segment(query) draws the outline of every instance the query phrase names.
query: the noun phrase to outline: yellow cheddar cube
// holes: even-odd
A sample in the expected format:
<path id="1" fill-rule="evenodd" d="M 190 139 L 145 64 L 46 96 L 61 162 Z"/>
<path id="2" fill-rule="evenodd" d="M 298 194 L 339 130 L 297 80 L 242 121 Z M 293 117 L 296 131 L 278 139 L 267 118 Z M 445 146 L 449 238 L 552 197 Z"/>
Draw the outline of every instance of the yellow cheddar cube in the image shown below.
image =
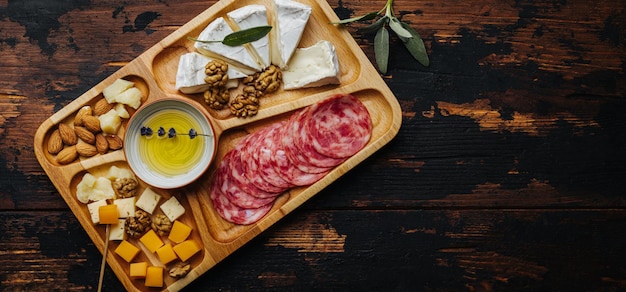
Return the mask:
<path id="1" fill-rule="evenodd" d="M 145 286 L 150 287 L 162 287 L 163 285 L 163 267 L 149 266 L 151 267 L 147 267 L 146 275 L 145 280 Z"/>
<path id="2" fill-rule="evenodd" d="M 139 253 L 140 249 L 135 246 L 131 243 L 125 240 L 122 240 L 119 245 L 115 250 L 114 252 L 128 262 L 131 262 L 135 256 Z"/>
<path id="3" fill-rule="evenodd" d="M 173 249 L 171 244 L 169 243 L 168 243 L 156 250 L 156 252 L 162 264 L 165 265 L 177 259 L 177 256 Z"/>
<path id="4" fill-rule="evenodd" d="M 189 239 L 182 242 L 174 246 L 173 248 L 175 252 L 178 256 L 183 262 L 186 261 L 194 255 L 201 250 L 201 246 L 194 240 L 193 239 Z"/>
<path id="5" fill-rule="evenodd" d="M 137 278 L 144 278 L 146 277 L 147 269 L 147 262 L 138 262 L 136 263 L 131 263 L 130 266 L 130 277 Z"/>
<path id="6" fill-rule="evenodd" d="M 140 240 L 149 251 L 153 253 L 158 249 L 164 244 L 160 237 L 153 231 L 155 230 L 150 229 L 149 231 L 140 238 Z"/>
<path id="7" fill-rule="evenodd" d="M 117 207 L 114 203 L 109 205 L 105 205 L 98 208 L 99 218 L 99 223 L 102 224 L 118 224 L 119 213 Z"/>
<path id="8" fill-rule="evenodd" d="M 176 243 L 180 243 L 186 240 L 190 234 L 192 230 L 192 228 L 185 224 L 177 220 L 173 223 L 169 236 L 168 234 L 168 239 Z"/>

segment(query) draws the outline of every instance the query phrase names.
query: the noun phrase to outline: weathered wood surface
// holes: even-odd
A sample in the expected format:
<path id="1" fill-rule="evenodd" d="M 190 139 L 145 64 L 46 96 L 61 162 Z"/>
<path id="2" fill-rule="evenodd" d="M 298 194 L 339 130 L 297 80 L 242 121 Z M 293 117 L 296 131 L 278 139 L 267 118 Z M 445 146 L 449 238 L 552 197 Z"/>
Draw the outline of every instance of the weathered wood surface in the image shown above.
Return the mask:
<path id="1" fill-rule="evenodd" d="M 394 1 L 395 12 L 423 36 L 432 62 L 427 69 L 411 59 L 402 45 L 392 38 L 390 69 L 385 79 L 403 106 L 403 125 L 397 137 L 386 147 L 193 283 L 188 290 L 320 290 L 324 289 L 375 290 L 621 290 L 626 289 L 626 204 L 623 190 L 626 185 L 626 48 L 626 4 L 621 1 Z M 12 1 L 0 0 L 0 247 L 0 291 L 79 290 L 96 288 L 100 256 L 33 156 L 32 137 L 42 121 L 215 2 L 211 1 Z M 328 2 L 342 19 L 380 9 L 385 1 L 332 1 Z M 358 35 L 355 24 L 348 28 L 373 62 L 372 36 Z M 109 269 L 104 288 L 113 291 L 123 289 Z"/>

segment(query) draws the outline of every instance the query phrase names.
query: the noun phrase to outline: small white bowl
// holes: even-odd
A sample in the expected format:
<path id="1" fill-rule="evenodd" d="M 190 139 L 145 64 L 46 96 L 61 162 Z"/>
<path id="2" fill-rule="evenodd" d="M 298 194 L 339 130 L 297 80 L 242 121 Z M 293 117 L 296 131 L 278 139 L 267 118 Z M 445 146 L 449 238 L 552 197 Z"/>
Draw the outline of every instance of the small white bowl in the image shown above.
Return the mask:
<path id="1" fill-rule="evenodd" d="M 209 167 L 215 156 L 217 144 L 213 127 L 208 118 L 205 110 L 194 102 L 171 98 L 163 98 L 145 104 L 136 111 L 131 118 L 126 129 L 124 144 L 124 148 L 126 159 L 131 169 L 139 179 L 154 187 L 164 189 L 170 189 L 182 187 L 191 183 L 200 177 Z M 149 153 L 158 151 L 170 153 L 159 157 L 166 159 L 187 153 L 172 152 L 176 145 L 172 147 L 171 143 L 176 144 L 176 140 L 166 140 L 170 139 L 191 139 L 186 135 L 190 129 L 178 130 L 175 138 L 167 138 L 167 131 L 171 125 L 181 121 L 197 123 L 196 132 L 201 134 L 190 141 L 203 143 L 198 145 L 199 152 L 185 162 L 191 165 L 181 170 L 174 167 L 170 170 L 168 167 L 154 166 L 158 153 Z M 157 144 L 150 144 L 160 149 L 154 150 L 146 149 L 146 143 L 169 143 L 167 147 L 162 147 Z M 153 129 L 153 136 L 145 136 L 141 134 L 142 128 L 148 126 Z M 164 118 L 166 114 L 186 117 L 177 121 Z M 159 126 L 163 126 L 166 132 L 165 136 L 159 137 L 157 133 Z M 155 122 L 156 118 L 163 124 L 155 125 L 147 125 Z M 181 144 L 188 141 L 179 140 Z M 141 139 L 151 139 L 151 142 Z M 176 157 L 180 159 L 189 157 Z"/>

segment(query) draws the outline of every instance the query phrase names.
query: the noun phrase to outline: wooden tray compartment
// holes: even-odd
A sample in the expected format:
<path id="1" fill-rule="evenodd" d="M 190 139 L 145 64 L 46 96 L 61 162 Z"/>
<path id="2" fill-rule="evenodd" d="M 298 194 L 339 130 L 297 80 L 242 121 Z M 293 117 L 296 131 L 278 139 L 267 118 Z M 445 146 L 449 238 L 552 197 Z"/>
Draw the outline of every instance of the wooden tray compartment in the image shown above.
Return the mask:
<path id="1" fill-rule="evenodd" d="M 329 40 L 336 47 L 341 69 L 341 84 L 305 89 L 278 92 L 262 98 L 259 112 L 255 117 L 243 119 L 231 116 L 227 110 L 216 111 L 207 107 L 209 118 L 215 129 L 218 146 L 216 159 L 206 173 L 195 182 L 183 188 L 174 190 L 155 190 L 164 197 L 176 196 L 187 210 L 182 220 L 194 228 L 192 237 L 203 244 L 204 250 L 192 259 L 193 270 L 184 278 L 176 280 L 166 276 L 165 290 L 178 291 L 253 238 L 289 213 L 385 145 L 396 135 L 401 124 L 401 111 L 397 100 L 349 33 L 328 23 L 338 18 L 324 0 L 296 0 L 312 6 L 313 11 L 299 47 L 309 46 L 320 40 Z M 254 224 L 242 226 L 226 222 L 215 212 L 208 194 L 212 175 L 225 153 L 231 149 L 240 138 L 273 122 L 285 119 L 298 110 L 337 93 L 352 93 L 364 103 L 371 115 L 373 124 L 372 137 L 364 149 L 334 169 L 322 179 L 311 186 L 294 188 L 281 195 L 267 215 Z M 54 156 L 47 153 L 46 144 L 51 132 L 61 123 L 71 124 L 78 109 L 85 105 L 92 105 L 102 97 L 102 90 L 119 78 L 134 81 L 145 97 L 143 102 L 167 97 L 195 100 L 198 105 L 204 106 L 201 95 L 185 95 L 175 90 L 175 78 L 179 57 L 185 53 L 194 51 L 193 42 L 188 40 L 186 36 L 197 36 L 208 23 L 220 16 L 225 16 L 227 12 L 249 4 L 263 4 L 270 8 L 271 0 L 223 0 L 218 2 L 75 100 L 42 123 L 35 136 L 34 145 L 38 161 L 99 250 L 104 251 L 104 227 L 92 224 L 86 205 L 76 199 L 76 186 L 84 173 L 102 173 L 112 165 L 127 166 L 123 151 L 119 150 L 77 161 L 68 165 L 60 165 L 55 162 Z M 120 280 L 128 290 L 148 291 L 141 280 L 129 279 L 127 262 L 111 252 L 107 255 L 107 261 Z M 127 120 L 125 120 L 118 135 L 123 137 Z M 118 243 L 111 242 L 109 247 L 112 252 Z M 158 263 L 156 259 L 144 256 L 150 262 Z M 140 181 L 141 190 L 147 186 Z"/>

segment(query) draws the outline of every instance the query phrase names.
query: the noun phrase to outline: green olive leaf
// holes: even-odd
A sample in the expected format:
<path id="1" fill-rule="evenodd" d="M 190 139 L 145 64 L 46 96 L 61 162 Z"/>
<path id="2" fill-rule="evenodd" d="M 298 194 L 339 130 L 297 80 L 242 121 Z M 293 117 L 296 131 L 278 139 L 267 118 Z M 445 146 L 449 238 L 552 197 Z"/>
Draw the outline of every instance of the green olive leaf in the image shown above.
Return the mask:
<path id="1" fill-rule="evenodd" d="M 422 39 L 420 35 L 411 27 L 406 23 L 402 22 L 399 24 L 413 36 L 411 38 L 407 38 L 399 37 L 403 42 L 405 46 L 413 57 L 420 63 L 425 66 L 429 66 L 429 58 L 427 53 Z"/>
<path id="2" fill-rule="evenodd" d="M 383 16 L 385 17 L 382 17 L 375 22 L 365 27 L 358 30 L 358 32 L 367 34 L 376 32 L 383 26 L 388 22 L 389 18 L 387 16 Z"/>
<path id="3" fill-rule="evenodd" d="M 395 17 L 392 17 L 389 23 L 390 28 L 400 37 L 403 38 L 412 38 L 413 36 L 412 34 L 401 25 L 399 20 Z"/>
<path id="4" fill-rule="evenodd" d="M 363 21 L 372 20 L 378 16 L 380 14 L 377 12 L 371 12 L 360 16 L 347 19 L 344 19 L 336 22 L 332 22 L 329 24 L 344 24 L 359 21 Z"/>
<path id="5" fill-rule="evenodd" d="M 238 46 L 243 45 L 247 43 L 253 42 L 262 38 L 268 34 L 271 30 L 273 26 L 259 26 L 237 31 L 225 36 L 223 40 L 201 40 L 188 36 L 188 39 L 196 42 L 207 43 L 215 43 L 220 42 L 225 45 L 230 46 Z"/>
<path id="6" fill-rule="evenodd" d="M 381 73 L 385 74 L 387 73 L 387 69 L 389 54 L 389 33 L 385 26 L 382 26 L 378 31 L 375 36 L 374 41 L 374 46 L 375 56 L 376 62 Z"/>

